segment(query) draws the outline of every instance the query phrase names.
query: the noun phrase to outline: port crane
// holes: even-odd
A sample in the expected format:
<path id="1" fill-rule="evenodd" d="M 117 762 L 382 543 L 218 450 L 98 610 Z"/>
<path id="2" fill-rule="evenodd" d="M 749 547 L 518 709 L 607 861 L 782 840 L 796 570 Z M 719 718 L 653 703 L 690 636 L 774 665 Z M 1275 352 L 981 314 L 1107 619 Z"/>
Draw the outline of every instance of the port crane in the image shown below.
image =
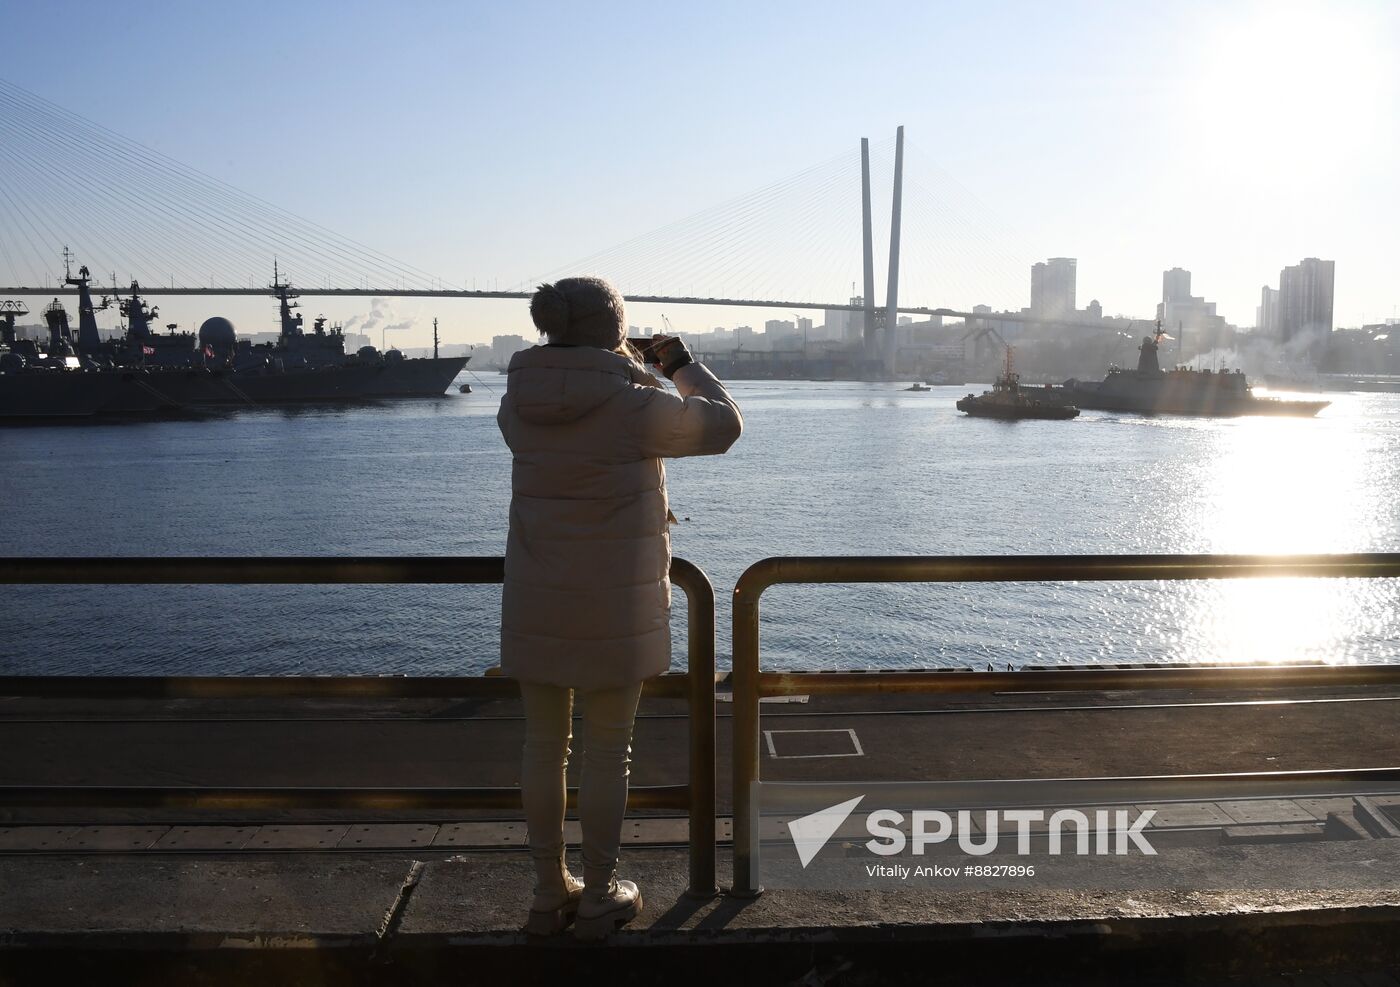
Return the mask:
<path id="1" fill-rule="evenodd" d="M 998 344 L 1004 348 L 1004 374 L 1008 381 L 1012 379 L 1013 353 L 1013 348 L 996 328 L 989 324 L 971 327 L 962 337 L 964 344 L 968 339 L 972 339 L 975 347 L 980 341 L 989 337 L 994 337 Z"/>

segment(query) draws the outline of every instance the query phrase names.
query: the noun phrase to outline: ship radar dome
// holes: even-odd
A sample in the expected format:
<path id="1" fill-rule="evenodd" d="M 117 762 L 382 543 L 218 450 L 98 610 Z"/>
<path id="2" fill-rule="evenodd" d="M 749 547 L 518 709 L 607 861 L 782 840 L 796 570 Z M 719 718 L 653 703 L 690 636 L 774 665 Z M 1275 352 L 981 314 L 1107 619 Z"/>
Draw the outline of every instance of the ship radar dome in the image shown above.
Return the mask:
<path id="1" fill-rule="evenodd" d="M 236 333 L 235 328 L 231 321 L 221 316 L 215 316 L 204 321 L 199 329 L 198 338 L 201 345 L 207 344 L 219 348 L 232 348 L 236 342 Z"/>

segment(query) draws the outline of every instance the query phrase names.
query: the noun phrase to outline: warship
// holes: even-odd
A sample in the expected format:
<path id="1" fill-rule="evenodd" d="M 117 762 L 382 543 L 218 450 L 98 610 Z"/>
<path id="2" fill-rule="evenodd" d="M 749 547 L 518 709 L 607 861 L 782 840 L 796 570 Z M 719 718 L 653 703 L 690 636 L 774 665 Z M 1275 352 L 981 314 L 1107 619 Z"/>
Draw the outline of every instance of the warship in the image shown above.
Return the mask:
<path id="1" fill-rule="evenodd" d="M 1164 333 L 1159 322 L 1153 335 L 1143 338 L 1136 370 L 1111 368 L 1104 380 L 1096 382 L 1072 379 L 1054 389 L 1063 403 L 1089 409 L 1216 417 L 1228 417 L 1252 415 L 1313 416 L 1331 403 L 1325 400 L 1290 400 L 1256 396 L 1241 370 L 1226 371 L 1196 370 L 1180 367 L 1165 371 L 1160 368 L 1158 352 Z"/>
<path id="2" fill-rule="evenodd" d="M 1078 416 L 1079 409 L 1062 401 L 1053 388 L 1034 388 L 1021 385 L 1019 375 L 1013 371 L 1012 348 L 1007 345 L 1003 372 L 994 382 L 993 389 L 977 396 L 970 393 L 956 402 L 956 408 L 969 416 L 1010 420 L 1032 419 L 1051 420 L 1066 420 Z"/>
<path id="3" fill-rule="evenodd" d="M 111 305 L 108 296 L 94 304 L 88 268 L 81 267 L 76 278 L 66 271 L 64 283 L 78 290 L 78 331 L 74 335 L 66 309 L 57 298 L 43 312 L 49 336 L 46 346 L 17 336 L 14 319 L 28 311 L 19 303 L 0 303 L 0 418 L 81 418 L 109 415 L 140 415 L 297 404 L 335 403 L 443 395 L 470 357 L 439 357 L 435 322 L 433 358 L 407 358 L 395 348 L 382 352 L 369 345 L 347 354 L 343 331 L 318 317 L 311 332 L 305 332 L 294 289 L 279 276 L 275 267 L 270 292 L 279 302 L 280 331 L 276 343 L 254 344 L 238 337 L 230 320 L 216 316 L 204 322 L 197 333 L 179 332 L 172 323 L 163 334 L 152 329 L 158 310 L 145 304 L 136 281 L 118 307 L 128 323 L 118 338 L 102 339 L 95 313 Z"/>

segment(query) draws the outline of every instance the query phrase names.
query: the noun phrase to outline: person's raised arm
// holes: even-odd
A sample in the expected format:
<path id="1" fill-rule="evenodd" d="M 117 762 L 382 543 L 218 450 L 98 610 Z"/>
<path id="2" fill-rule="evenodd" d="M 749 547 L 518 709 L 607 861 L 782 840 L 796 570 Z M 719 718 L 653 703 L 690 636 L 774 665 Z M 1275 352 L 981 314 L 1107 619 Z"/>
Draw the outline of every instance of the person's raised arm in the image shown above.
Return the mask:
<path id="1" fill-rule="evenodd" d="M 641 404 L 635 421 L 642 454 L 651 457 L 673 457 L 720 454 L 726 452 L 740 436 L 743 424 L 739 408 L 723 384 L 704 366 L 694 362 L 680 338 L 670 337 L 657 344 L 655 351 L 660 369 L 675 384 L 678 396 L 659 388 L 649 388 L 640 396 Z"/>

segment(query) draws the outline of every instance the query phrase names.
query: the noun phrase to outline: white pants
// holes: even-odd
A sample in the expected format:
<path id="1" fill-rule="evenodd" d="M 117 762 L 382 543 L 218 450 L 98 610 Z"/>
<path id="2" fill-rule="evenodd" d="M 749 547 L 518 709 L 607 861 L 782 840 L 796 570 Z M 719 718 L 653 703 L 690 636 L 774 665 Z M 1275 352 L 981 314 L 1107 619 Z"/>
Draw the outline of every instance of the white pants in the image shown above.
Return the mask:
<path id="1" fill-rule="evenodd" d="M 578 811 L 581 828 L 585 886 L 605 888 L 615 873 L 627 797 L 631 740 L 642 683 L 627 687 L 578 692 L 582 713 L 582 759 L 579 783 Z M 531 855 L 540 867 L 561 858 L 565 848 L 562 831 L 566 801 L 565 771 L 570 751 L 573 693 L 572 689 L 521 681 L 520 685 L 526 717 L 526 733 L 522 762 L 521 786 Z"/>

